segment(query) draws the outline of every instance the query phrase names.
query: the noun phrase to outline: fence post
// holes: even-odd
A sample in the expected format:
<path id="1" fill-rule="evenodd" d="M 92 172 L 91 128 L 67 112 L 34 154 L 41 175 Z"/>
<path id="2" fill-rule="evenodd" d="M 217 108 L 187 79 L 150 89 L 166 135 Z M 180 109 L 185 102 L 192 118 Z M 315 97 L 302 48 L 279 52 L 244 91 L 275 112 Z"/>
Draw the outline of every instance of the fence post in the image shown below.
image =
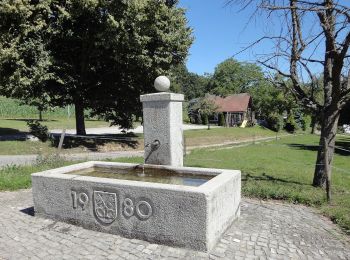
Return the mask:
<path id="1" fill-rule="evenodd" d="M 66 131 L 66 129 L 63 129 L 62 133 L 61 134 L 59 143 L 58 148 L 58 155 L 60 153 L 62 148 L 65 135 Z"/>

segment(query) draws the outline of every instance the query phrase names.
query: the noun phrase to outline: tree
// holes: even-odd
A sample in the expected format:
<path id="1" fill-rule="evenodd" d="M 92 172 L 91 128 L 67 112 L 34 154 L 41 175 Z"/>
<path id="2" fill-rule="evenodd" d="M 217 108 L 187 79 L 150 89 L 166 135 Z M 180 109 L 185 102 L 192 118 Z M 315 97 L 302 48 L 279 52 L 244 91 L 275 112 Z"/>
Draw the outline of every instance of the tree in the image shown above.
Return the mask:
<path id="1" fill-rule="evenodd" d="M 38 15 L 41 19 L 40 27 L 37 31 L 37 39 L 42 45 L 42 54 L 47 55 L 47 65 L 43 74 L 50 77 L 39 81 L 37 85 L 39 89 L 50 97 L 50 104 L 56 106 L 75 105 L 76 124 L 77 134 L 85 134 L 84 112 L 87 108 L 92 115 L 99 115 L 115 124 L 129 129 L 132 125 L 132 116 L 140 113 L 141 107 L 138 95 L 152 91 L 153 80 L 159 75 L 168 72 L 172 66 L 183 62 L 187 55 L 189 46 L 192 42 L 191 29 L 187 27 L 184 10 L 176 7 L 176 1 L 139 0 L 125 1 L 121 0 L 111 1 L 57 0 L 43 1 L 22 1 L 23 5 L 29 11 L 38 9 L 43 4 L 46 9 Z M 12 66 L 13 70 L 0 76 L 5 79 L 14 77 L 18 91 L 13 91 L 14 87 L 7 84 L 7 89 L 25 98 L 21 93 L 22 89 L 28 89 L 21 83 L 22 75 L 16 67 L 16 62 L 10 57 L 6 59 Z M 25 23 L 31 28 L 37 26 L 37 21 L 25 17 L 17 24 L 20 29 Z M 23 59 L 22 53 L 17 50 L 21 48 L 17 44 L 12 53 L 19 60 Z M 40 65 L 38 61 L 34 60 L 31 67 L 35 71 L 39 71 Z M 16 1 L 7 0 L 11 10 L 16 8 Z M 13 14 L 4 14 L 3 20 L 12 19 Z M 9 37 L 11 44 L 14 38 Z M 27 39 L 22 41 L 27 45 Z M 25 32 L 19 33 L 21 37 Z M 24 65 L 29 68 L 29 63 Z"/>
<path id="2" fill-rule="evenodd" d="M 340 111 L 350 99 L 350 82 L 346 66 L 349 55 L 350 35 L 350 11 L 349 6 L 342 5 L 338 1 L 330 0 L 309 1 L 301 0 L 280 1 L 278 5 L 276 1 L 265 0 L 258 3 L 258 7 L 267 11 L 270 21 L 272 15 L 276 13 L 283 21 L 278 35 L 267 35 L 255 42 L 252 46 L 264 40 L 274 41 L 274 46 L 277 50 L 258 61 L 267 68 L 275 71 L 292 82 L 291 86 L 286 85 L 282 82 L 280 83 L 290 90 L 298 101 L 316 114 L 320 114 L 321 122 L 321 134 L 313 181 L 314 186 L 325 186 L 327 190 L 327 200 L 331 199 L 330 187 L 331 177 L 331 167 L 334 153 L 336 134 Z M 324 99 L 322 103 L 318 102 L 314 95 L 314 87 L 316 83 L 315 71 L 312 69 L 318 66 L 322 70 Z M 289 63 L 289 71 L 284 70 L 280 64 L 281 59 Z M 306 83 L 310 83 L 311 87 L 305 89 Z M 254 2 L 248 1 L 249 5 Z"/>
<path id="3" fill-rule="evenodd" d="M 43 28 L 46 28 L 45 14 L 49 12 L 49 2 L 36 3 L 28 1 L 21 1 L 5 0 L 0 2 L 0 93 L 5 96 L 14 98 L 21 99 L 23 103 L 36 106 L 39 111 L 39 120 L 42 120 L 42 111 L 48 107 L 48 97 L 43 90 L 45 83 L 55 77 L 49 71 L 51 64 L 51 59 L 43 38 Z"/>
<path id="4" fill-rule="evenodd" d="M 262 72 L 260 67 L 255 64 L 242 62 L 239 62 L 232 58 L 229 58 L 216 66 L 215 71 L 210 81 L 208 86 L 207 91 L 213 94 L 223 96 L 240 93 L 247 92 L 248 89 L 254 86 L 259 84 L 260 81 L 264 79 L 264 75 Z"/>
<path id="5" fill-rule="evenodd" d="M 216 111 L 218 108 L 214 102 L 214 101 L 208 98 L 204 97 L 202 98 L 201 98 L 192 106 L 192 110 L 197 111 L 198 111 L 198 114 L 205 120 L 201 120 L 203 121 L 203 124 L 207 124 L 208 126 L 208 130 L 210 130 L 210 124 L 209 117 L 213 115 Z"/>
<path id="6" fill-rule="evenodd" d="M 188 101 L 189 100 L 200 97 L 204 96 L 208 83 L 210 79 L 208 75 L 201 76 L 195 73 L 189 72 L 184 64 L 181 64 L 171 69 L 171 83 L 172 81 L 171 87 L 172 91 L 179 93 L 183 93 Z"/>

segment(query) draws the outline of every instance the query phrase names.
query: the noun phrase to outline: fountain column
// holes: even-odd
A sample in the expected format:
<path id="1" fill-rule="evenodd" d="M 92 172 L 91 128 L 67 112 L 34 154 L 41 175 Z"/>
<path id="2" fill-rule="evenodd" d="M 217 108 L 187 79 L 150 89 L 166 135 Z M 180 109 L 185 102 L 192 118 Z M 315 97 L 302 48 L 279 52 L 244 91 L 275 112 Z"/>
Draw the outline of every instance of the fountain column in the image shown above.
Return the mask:
<path id="1" fill-rule="evenodd" d="M 166 92 L 159 93 L 156 93 L 141 95 L 140 99 L 143 104 L 143 122 L 145 149 L 144 157 L 146 164 L 166 165 L 177 166 L 183 166 L 183 133 L 182 110 L 182 103 L 184 100 L 184 95 Z M 170 83 L 166 77 L 162 76 L 156 79 L 155 84 L 156 89 L 163 90 L 169 89 Z M 159 78 L 164 81 L 159 82 Z"/>

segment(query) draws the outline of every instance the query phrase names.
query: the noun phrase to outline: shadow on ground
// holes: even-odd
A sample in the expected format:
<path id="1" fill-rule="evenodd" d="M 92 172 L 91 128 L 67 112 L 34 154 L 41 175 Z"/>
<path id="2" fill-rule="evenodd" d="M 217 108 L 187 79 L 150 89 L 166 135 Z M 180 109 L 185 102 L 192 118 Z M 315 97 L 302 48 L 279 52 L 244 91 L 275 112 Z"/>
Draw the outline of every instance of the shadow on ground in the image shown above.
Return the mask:
<path id="1" fill-rule="evenodd" d="M 28 207 L 30 208 L 25 208 L 19 211 L 30 216 L 34 216 L 35 214 L 34 207 Z"/>
<path id="2" fill-rule="evenodd" d="M 249 174 L 246 174 L 242 173 L 242 181 L 247 181 L 251 180 L 260 181 L 267 181 L 284 183 L 293 184 L 310 186 L 310 184 L 294 181 L 287 180 L 279 178 L 274 177 L 265 173 L 261 173 L 263 174 L 259 176 L 255 176 L 248 173 Z"/>
<path id="3" fill-rule="evenodd" d="M 339 155 L 346 156 L 350 156 L 350 138 L 341 138 L 343 137 L 339 138 L 338 139 L 335 144 L 336 148 L 335 149 L 335 153 Z M 308 145 L 302 144 L 292 143 L 287 145 L 295 149 L 303 150 L 318 151 L 319 145 Z"/>
<path id="4" fill-rule="evenodd" d="M 83 147 L 91 151 L 97 151 L 99 147 L 109 145 L 116 146 L 127 147 L 135 149 L 138 147 L 139 143 L 138 136 L 132 133 L 125 134 L 121 134 L 101 135 L 91 135 L 81 136 L 69 135 L 64 138 L 63 149 L 69 149 L 79 147 Z M 60 137 L 59 133 L 52 135 L 52 146 L 58 148 Z"/>

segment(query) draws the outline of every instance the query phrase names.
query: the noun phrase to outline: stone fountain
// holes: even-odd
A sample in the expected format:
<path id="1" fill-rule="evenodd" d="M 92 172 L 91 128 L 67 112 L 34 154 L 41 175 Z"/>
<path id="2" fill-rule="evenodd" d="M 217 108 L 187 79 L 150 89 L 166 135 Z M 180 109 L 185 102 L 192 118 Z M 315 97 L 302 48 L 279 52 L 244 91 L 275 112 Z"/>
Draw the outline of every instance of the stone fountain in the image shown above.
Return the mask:
<path id="1" fill-rule="evenodd" d="M 162 76 L 156 79 L 155 84 L 156 89 L 163 92 L 140 96 L 143 104 L 145 152 L 145 165 L 125 163 L 99 162 L 88 162 L 32 174 L 32 180 L 35 215 L 68 222 L 90 229 L 145 240 L 156 243 L 189 248 L 204 251 L 210 251 L 224 232 L 240 214 L 241 186 L 241 172 L 235 170 L 183 167 L 182 103 L 184 99 L 183 95 L 166 92 L 169 88 L 170 82 L 166 77 Z"/>

